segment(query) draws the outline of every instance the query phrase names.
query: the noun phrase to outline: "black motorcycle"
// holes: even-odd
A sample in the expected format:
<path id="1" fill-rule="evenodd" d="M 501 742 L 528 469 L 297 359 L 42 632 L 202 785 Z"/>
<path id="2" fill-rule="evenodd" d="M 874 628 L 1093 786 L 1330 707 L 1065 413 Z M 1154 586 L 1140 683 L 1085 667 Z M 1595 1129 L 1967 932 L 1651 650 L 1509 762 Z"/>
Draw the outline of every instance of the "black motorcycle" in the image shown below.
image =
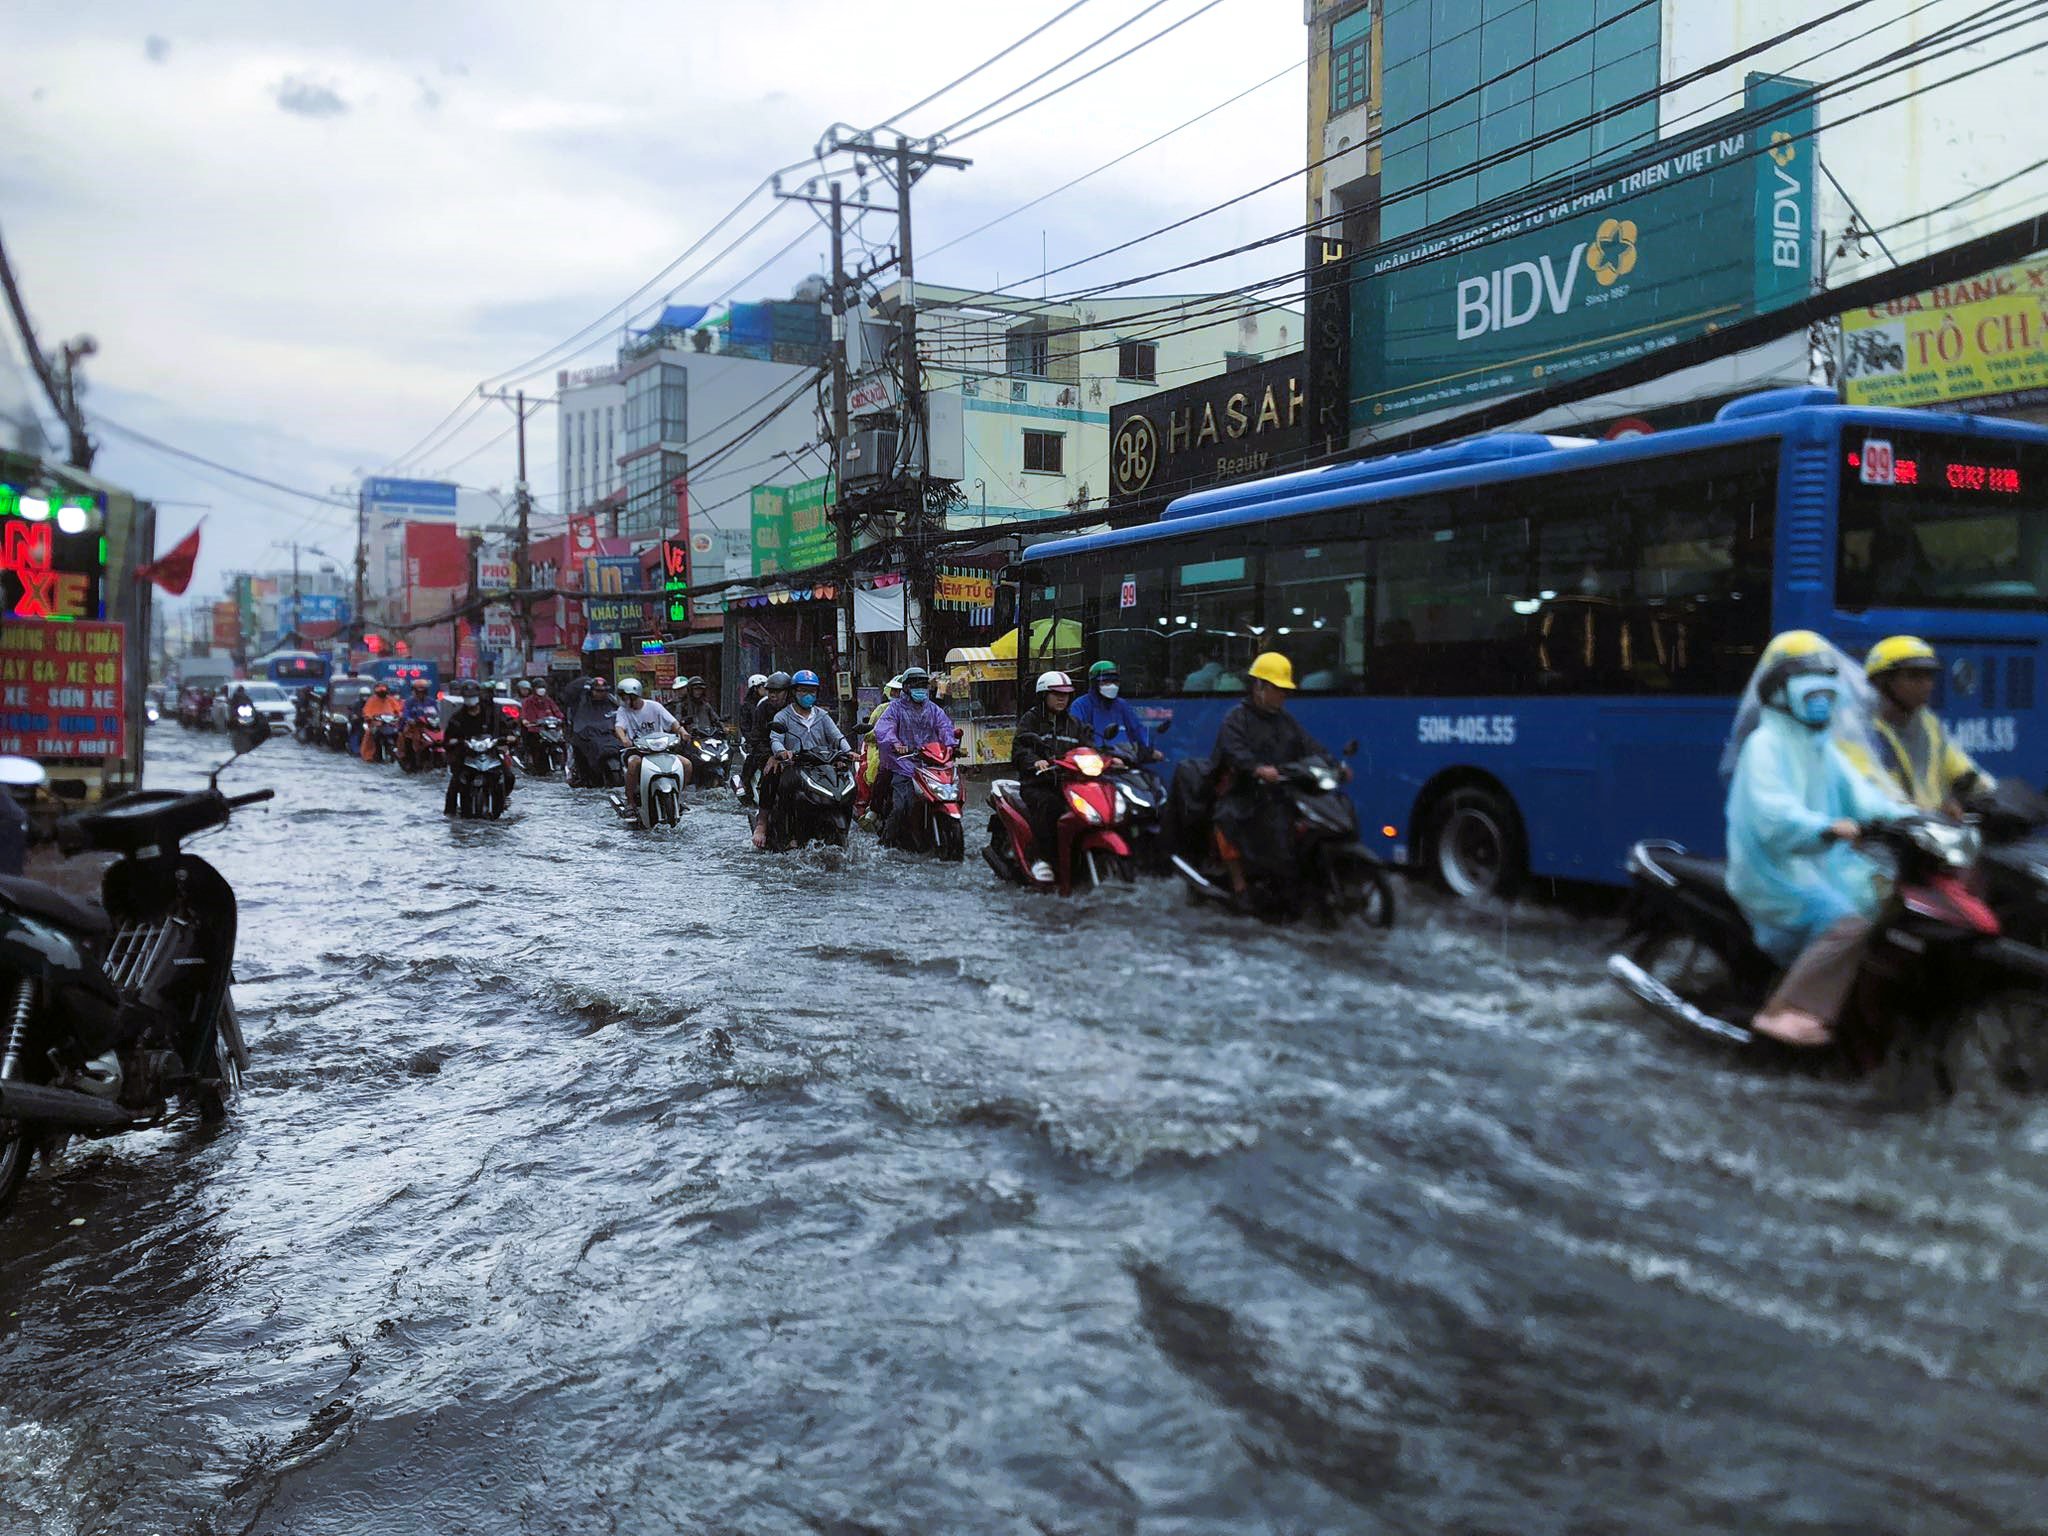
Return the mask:
<path id="1" fill-rule="evenodd" d="M 614 736 L 607 736 L 601 740 L 587 734 L 570 743 L 567 764 L 567 783 L 574 788 L 596 787 L 606 789 L 622 789 L 625 784 L 623 749 Z"/>
<path id="2" fill-rule="evenodd" d="M 691 785 L 698 788 L 729 788 L 737 790 L 737 767 L 731 741 L 724 731 L 690 736 L 680 749 L 679 755 L 691 765 Z"/>
<path id="3" fill-rule="evenodd" d="M 512 789 L 512 774 L 500 740 L 487 736 L 449 739 L 446 748 L 450 779 L 443 812 L 467 819 L 497 819 L 503 815 Z"/>
<path id="4" fill-rule="evenodd" d="M 1170 852 L 1163 825 L 1169 793 L 1148 760 L 1151 754 L 1118 739 L 1119 727 L 1111 725 L 1104 731 L 1104 743 L 1112 764 L 1107 775 L 1116 788 L 1122 811 L 1120 828 L 1131 847 L 1136 868 L 1149 875 L 1165 875 L 1171 871 Z"/>
<path id="5" fill-rule="evenodd" d="M 237 928 L 236 895 L 218 870 L 180 848 L 182 840 L 227 823 L 235 809 L 273 798 L 269 789 L 230 798 L 217 789 L 221 770 L 268 738 L 262 723 L 232 729 L 236 756 L 216 768 L 202 791 L 134 791 L 67 819 L 58 829 L 65 852 L 104 851 L 120 855 L 103 876 L 99 907 L 32 880 L 0 877 L 0 1168 L 0 1210 L 14 1197 L 36 1149 L 50 1160 L 73 1135 L 100 1136 L 157 1125 L 169 1116 L 173 1097 L 211 1123 L 221 1119 L 249 1060 L 230 992 Z"/>
<path id="6" fill-rule="evenodd" d="M 1865 824 L 1858 837 L 1892 873 L 1890 894 L 1875 920 L 1865 960 L 1832 1044 L 1815 1050 L 1782 1045 L 1749 1026 L 1780 978 L 1782 968 L 1756 945 L 1747 921 L 1726 890 L 1724 862 L 1689 855 L 1678 843 L 1640 842 L 1630 853 L 1631 911 L 1621 949 L 1606 963 L 1610 975 L 1628 996 L 1687 1036 L 1758 1059 L 1867 1072 L 1891 1057 L 1923 1056 L 1934 1064 L 1936 1087 L 1950 1086 L 1949 1049 L 1976 1020 L 2001 1076 L 2018 1082 L 2038 1080 L 2040 1072 L 2026 1060 L 2043 1044 L 2038 1026 L 2048 1005 L 2048 952 L 2005 935 L 1997 913 L 1971 889 L 1983 841 L 1979 829 L 1916 813 L 1901 819 Z"/>
<path id="7" fill-rule="evenodd" d="M 836 847 L 846 846 L 853 818 L 854 778 L 852 753 L 824 754 L 808 748 L 778 770 L 774 812 L 769 823 L 769 846 L 777 851 L 798 847 L 814 840 Z"/>
<path id="8" fill-rule="evenodd" d="M 518 753 L 519 764 L 532 777 L 551 777 L 563 771 L 568 755 L 565 728 L 559 720 L 545 719 L 536 723 L 522 722 Z"/>
<path id="9" fill-rule="evenodd" d="M 1176 786 L 1176 848 L 1169 860 L 1197 899 L 1248 908 L 1262 917 L 1288 919 L 1311 913 L 1327 926 L 1355 920 L 1370 928 L 1391 929 L 1396 919 L 1395 897 L 1388 869 L 1361 844 L 1355 808 L 1344 790 L 1339 763 L 1325 757 L 1310 757 L 1281 767 L 1277 783 L 1257 782 L 1255 793 L 1277 798 L 1287 823 L 1288 855 L 1273 868 L 1258 868 L 1246 859 L 1247 891 L 1242 899 L 1234 892 L 1213 836 L 1214 823 L 1204 795 L 1184 780 Z M 1183 774 L 1196 765 L 1183 764 Z"/>
<path id="10" fill-rule="evenodd" d="M 379 717 L 368 729 L 372 731 L 374 760 L 378 765 L 396 762 L 398 740 L 402 730 L 402 723 L 397 715 Z"/>
<path id="11" fill-rule="evenodd" d="M 1983 831 L 1985 847 L 1978 869 L 1984 895 L 2000 919 L 2004 932 L 2011 937 L 2048 950 L 2048 800 L 2017 779 L 2002 779 L 1993 790 L 1969 798 L 1969 809 Z"/>
<path id="12" fill-rule="evenodd" d="M 352 722 L 349 713 L 340 709 L 330 709 L 326 714 L 324 726 L 324 743 L 331 751 L 346 752 Z"/>

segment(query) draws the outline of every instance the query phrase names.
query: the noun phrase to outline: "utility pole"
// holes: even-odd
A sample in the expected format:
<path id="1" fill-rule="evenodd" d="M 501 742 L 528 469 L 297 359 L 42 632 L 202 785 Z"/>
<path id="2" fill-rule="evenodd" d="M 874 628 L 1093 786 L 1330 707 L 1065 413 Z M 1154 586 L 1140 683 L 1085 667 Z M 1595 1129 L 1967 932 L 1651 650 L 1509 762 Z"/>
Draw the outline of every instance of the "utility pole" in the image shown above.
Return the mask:
<path id="1" fill-rule="evenodd" d="M 359 484 L 357 492 L 358 508 L 358 521 L 354 573 L 353 604 L 350 625 L 346 632 L 349 638 L 344 664 L 352 670 L 354 650 L 360 645 L 365 633 L 365 613 L 367 502 L 366 488 Z"/>
<path id="2" fill-rule="evenodd" d="M 531 585 L 530 540 L 531 497 L 527 476 L 526 420 L 544 404 L 538 400 L 529 408 L 521 388 L 509 397 L 501 391 L 490 397 L 511 405 L 515 415 L 517 438 L 517 476 L 515 484 L 516 515 L 514 585 L 515 622 L 518 626 L 521 674 L 530 671 L 533 652 L 533 629 L 528 591 Z"/>
<path id="3" fill-rule="evenodd" d="M 841 183 L 835 179 L 830 185 L 831 283 L 832 444 L 830 458 L 834 504 L 843 503 L 845 482 L 843 456 L 848 427 L 846 344 L 846 284 L 844 261 Z M 835 517 L 836 552 L 842 574 L 839 584 L 839 651 L 847 681 L 842 702 L 849 727 L 858 719 L 857 694 L 859 683 L 851 563 L 854 545 L 853 519 L 843 514 Z"/>
<path id="4" fill-rule="evenodd" d="M 83 415 L 78 404 L 78 363 L 97 352 L 97 344 L 91 336 L 80 336 L 62 344 L 60 365 L 42 352 L 4 247 L 0 243 L 0 289 L 3 289 L 26 355 L 56 415 L 65 424 L 68 440 L 68 460 L 71 466 L 86 472 L 91 469 L 96 449 L 87 432 Z"/>

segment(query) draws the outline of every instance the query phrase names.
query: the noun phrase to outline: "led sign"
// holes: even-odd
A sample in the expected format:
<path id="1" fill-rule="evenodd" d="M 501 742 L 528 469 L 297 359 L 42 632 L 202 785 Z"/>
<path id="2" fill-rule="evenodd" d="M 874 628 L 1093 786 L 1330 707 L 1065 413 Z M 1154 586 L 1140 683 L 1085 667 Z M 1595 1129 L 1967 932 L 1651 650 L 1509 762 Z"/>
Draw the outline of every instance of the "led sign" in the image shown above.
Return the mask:
<path id="1" fill-rule="evenodd" d="M 74 621 L 103 618 L 102 578 L 105 561 L 104 518 L 96 497 L 0 484 L 0 614 L 17 619 Z"/>

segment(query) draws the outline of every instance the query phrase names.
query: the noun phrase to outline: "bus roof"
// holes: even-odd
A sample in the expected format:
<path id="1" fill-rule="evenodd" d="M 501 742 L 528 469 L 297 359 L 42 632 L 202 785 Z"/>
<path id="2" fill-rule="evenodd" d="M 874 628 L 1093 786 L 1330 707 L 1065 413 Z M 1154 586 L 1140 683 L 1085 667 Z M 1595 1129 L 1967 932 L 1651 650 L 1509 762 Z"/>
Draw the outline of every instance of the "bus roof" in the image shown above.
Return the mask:
<path id="1" fill-rule="evenodd" d="M 1192 493 L 1170 502 L 1157 521 L 1094 534 L 1068 536 L 1027 547 L 1024 559 L 1049 558 L 1377 502 L 1417 492 L 1452 490 L 1570 469 L 1588 469 L 1732 443 L 1815 433 L 1849 420 L 1908 431 L 1965 430 L 1996 436 L 2048 438 L 2048 429 L 2001 419 L 1903 409 L 1846 407 L 1833 391 L 1818 387 L 1765 391 L 1728 402 L 1712 423 L 1612 441 L 1523 433 L 1489 434 L 1437 447 L 1348 462 Z"/>

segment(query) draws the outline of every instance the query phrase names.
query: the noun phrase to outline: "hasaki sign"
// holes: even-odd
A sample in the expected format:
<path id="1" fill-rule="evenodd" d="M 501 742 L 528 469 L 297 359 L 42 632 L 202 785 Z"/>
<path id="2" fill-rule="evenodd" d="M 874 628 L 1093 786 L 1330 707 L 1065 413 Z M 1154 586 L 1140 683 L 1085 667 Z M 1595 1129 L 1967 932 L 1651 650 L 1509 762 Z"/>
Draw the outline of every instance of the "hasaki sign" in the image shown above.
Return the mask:
<path id="1" fill-rule="evenodd" d="M 1296 353 L 1257 366 L 1241 369 L 1114 407 L 1111 414 L 1110 498 L 1112 505 L 1137 498 L 1164 499 L 1207 486 L 1271 473 L 1301 462 L 1308 441 L 1306 379 L 1302 354 Z"/>
<path id="2" fill-rule="evenodd" d="M 123 624 L 99 622 L 37 622 L 10 619 L 0 630 L 0 753 L 41 758 L 99 759 L 124 756 Z"/>
<path id="3" fill-rule="evenodd" d="M 1841 381 L 1845 401 L 1856 406 L 1967 406 L 1974 409 L 2010 409 L 2048 402 L 2048 256 L 2038 258 L 1875 306 L 1848 311 L 1842 317 Z"/>

